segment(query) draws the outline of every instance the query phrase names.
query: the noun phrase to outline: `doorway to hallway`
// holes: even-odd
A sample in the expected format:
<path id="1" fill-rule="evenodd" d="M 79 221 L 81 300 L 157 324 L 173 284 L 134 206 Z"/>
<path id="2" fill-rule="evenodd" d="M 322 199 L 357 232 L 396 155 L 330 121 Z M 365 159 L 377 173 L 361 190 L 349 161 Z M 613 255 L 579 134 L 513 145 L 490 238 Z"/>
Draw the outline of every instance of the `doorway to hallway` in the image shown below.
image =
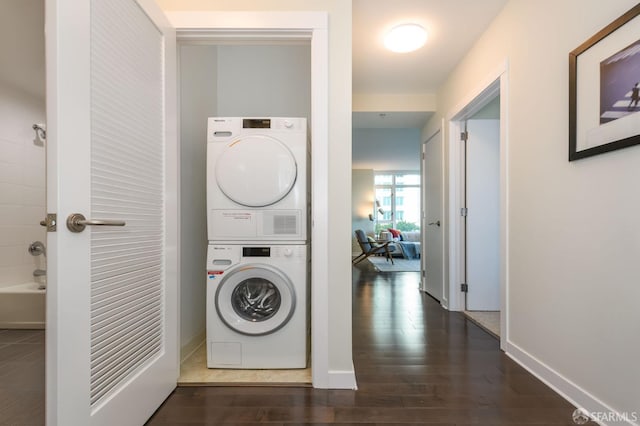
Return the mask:
<path id="1" fill-rule="evenodd" d="M 501 337 L 501 346 L 506 339 L 508 313 L 506 309 L 508 251 L 507 228 L 507 157 L 506 118 L 507 82 L 506 63 L 474 91 L 447 117 L 449 129 L 449 167 L 448 174 L 449 184 L 448 235 L 449 251 L 448 288 L 451 309 L 469 313 L 480 312 L 482 317 L 489 317 L 491 326 L 475 320 L 492 333 Z"/>

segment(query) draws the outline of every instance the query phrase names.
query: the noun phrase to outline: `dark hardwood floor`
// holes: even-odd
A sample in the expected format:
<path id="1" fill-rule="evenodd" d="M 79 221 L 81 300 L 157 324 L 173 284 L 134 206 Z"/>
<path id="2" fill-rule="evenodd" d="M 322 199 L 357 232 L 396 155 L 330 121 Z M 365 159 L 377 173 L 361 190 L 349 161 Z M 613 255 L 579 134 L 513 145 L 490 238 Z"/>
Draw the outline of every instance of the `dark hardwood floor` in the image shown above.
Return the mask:
<path id="1" fill-rule="evenodd" d="M 435 301 L 418 290 L 419 273 L 377 273 L 366 260 L 353 269 L 353 355 L 359 389 L 355 391 L 285 387 L 185 387 L 176 389 L 148 422 L 151 426 L 182 425 L 320 424 L 365 425 L 391 424 L 462 425 L 575 425 L 571 418 L 573 407 L 503 354 L 497 340 L 460 314 L 444 311 Z M 44 330 L 0 330 L 0 426 L 39 426 L 44 424 L 44 355 Z"/>
<path id="2" fill-rule="evenodd" d="M 366 260 L 353 269 L 353 356 L 359 389 L 355 391 L 301 388 L 237 387 L 185 387 L 176 389 L 147 424 L 153 426 L 169 425 L 332 424 L 376 425 L 381 424 L 467 425 L 575 425 L 571 418 L 575 408 L 503 354 L 496 339 L 458 313 L 447 312 L 435 301 L 418 290 L 419 273 L 377 273 Z"/>

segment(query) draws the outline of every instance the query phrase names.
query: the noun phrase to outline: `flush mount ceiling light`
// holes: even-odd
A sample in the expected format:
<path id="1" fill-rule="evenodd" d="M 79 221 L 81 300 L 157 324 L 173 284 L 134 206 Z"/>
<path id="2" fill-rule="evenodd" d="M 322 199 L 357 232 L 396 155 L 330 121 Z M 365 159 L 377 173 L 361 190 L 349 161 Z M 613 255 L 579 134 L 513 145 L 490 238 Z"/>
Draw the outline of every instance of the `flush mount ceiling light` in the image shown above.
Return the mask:
<path id="1" fill-rule="evenodd" d="M 426 30 L 421 26 L 417 24 L 402 24 L 391 29 L 384 39 L 384 44 L 387 49 L 397 53 L 407 53 L 418 49 L 426 43 L 427 37 Z"/>

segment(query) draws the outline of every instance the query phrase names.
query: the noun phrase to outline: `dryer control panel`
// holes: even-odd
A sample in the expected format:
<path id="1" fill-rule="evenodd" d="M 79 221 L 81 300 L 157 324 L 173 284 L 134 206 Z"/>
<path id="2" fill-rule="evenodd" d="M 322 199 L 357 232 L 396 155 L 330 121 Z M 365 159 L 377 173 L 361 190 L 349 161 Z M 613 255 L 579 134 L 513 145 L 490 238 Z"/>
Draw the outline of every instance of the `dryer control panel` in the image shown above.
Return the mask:
<path id="1" fill-rule="evenodd" d="M 209 117 L 207 124 L 208 129 L 207 134 L 207 142 L 227 142 L 241 134 L 263 133 L 267 130 L 284 132 L 285 134 L 292 133 L 303 133 L 306 139 L 307 131 L 307 122 L 306 118 L 292 117 L 253 118 L 231 117 Z"/>

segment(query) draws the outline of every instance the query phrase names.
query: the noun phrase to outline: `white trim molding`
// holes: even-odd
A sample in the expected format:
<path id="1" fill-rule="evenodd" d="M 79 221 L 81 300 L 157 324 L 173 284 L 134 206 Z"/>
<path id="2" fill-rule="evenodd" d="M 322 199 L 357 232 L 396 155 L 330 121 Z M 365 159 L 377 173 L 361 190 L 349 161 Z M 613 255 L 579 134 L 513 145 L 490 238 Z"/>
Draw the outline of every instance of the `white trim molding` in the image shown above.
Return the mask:
<path id="1" fill-rule="evenodd" d="M 348 389 L 357 390 L 357 387 L 355 374 L 355 370 L 352 365 L 352 370 L 332 370 L 329 372 L 328 385 L 328 389 Z"/>
<path id="2" fill-rule="evenodd" d="M 280 30 L 284 31 L 297 30 L 308 32 L 317 29 L 328 29 L 328 14 L 324 12 L 300 11 L 224 11 L 196 10 L 194 11 L 165 11 L 166 15 L 173 26 L 180 32 L 199 30 L 206 32 L 212 30 L 252 31 L 259 35 L 270 30 Z"/>
<path id="3" fill-rule="evenodd" d="M 460 210 L 463 204 L 464 162 L 460 139 L 464 121 L 473 115 L 499 94 L 500 98 L 500 238 L 500 252 L 501 332 L 501 348 L 508 334 L 508 267 L 509 263 L 508 238 L 509 207 L 508 186 L 508 149 L 509 145 L 508 134 L 508 61 L 504 60 L 491 72 L 446 115 L 446 120 L 449 124 L 448 144 L 449 156 L 449 300 L 448 310 L 459 311 L 464 310 L 464 296 L 460 288 L 464 271 L 463 259 L 464 241 L 464 228 Z"/>

